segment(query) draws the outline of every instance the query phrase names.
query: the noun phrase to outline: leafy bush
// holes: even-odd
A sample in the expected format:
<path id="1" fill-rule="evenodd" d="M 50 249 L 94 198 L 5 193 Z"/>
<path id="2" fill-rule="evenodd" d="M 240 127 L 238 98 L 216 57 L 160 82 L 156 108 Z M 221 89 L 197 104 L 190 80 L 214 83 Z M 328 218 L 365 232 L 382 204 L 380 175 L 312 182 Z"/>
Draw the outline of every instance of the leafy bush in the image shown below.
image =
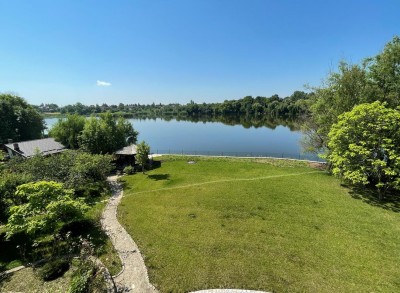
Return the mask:
<path id="1" fill-rule="evenodd" d="M 55 181 L 64 183 L 65 187 L 75 189 L 79 195 L 99 195 L 105 185 L 95 185 L 101 182 L 106 182 L 106 177 L 113 167 L 111 163 L 112 159 L 111 155 L 93 155 L 79 151 L 67 151 L 55 156 L 44 157 L 42 156 L 36 156 L 28 160 L 12 159 L 7 165 L 9 171 L 16 173 L 29 174 L 32 178 L 30 179 L 38 181 L 40 180 Z"/>
<path id="2" fill-rule="evenodd" d="M 91 277 L 92 277 L 94 273 L 94 268 L 92 267 L 87 266 L 83 267 L 80 267 L 74 274 L 71 280 L 70 285 L 69 293 L 84 293 L 89 292 L 90 283 Z"/>
<path id="3" fill-rule="evenodd" d="M 123 170 L 124 173 L 128 175 L 130 175 L 134 173 L 134 168 L 131 166 L 126 166 Z"/>
<path id="4" fill-rule="evenodd" d="M 28 174 L 9 173 L 0 173 L 0 222 L 6 221 L 8 214 L 9 207 L 15 202 L 15 196 L 14 196 L 17 186 L 31 181 L 33 177 Z"/>
<path id="5" fill-rule="evenodd" d="M 82 218 L 89 207 L 80 200 L 74 200 L 71 196 L 73 191 L 68 189 L 64 189 L 63 184 L 54 182 L 41 181 L 34 183 L 32 182 L 18 186 L 15 194 L 21 204 L 10 207 L 10 215 L 7 226 L 7 238 L 19 232 L 24 232 L 31 235 L 46 233 L 54 230 L 60 223 L 67 223 Z"/>
<path id="6" fill-rule="evenodd" d="M 94 246 L 92 242 L 88 239 L 80 238 L 80 253 L 79 262 L 76 270 L 73 274 L 70 284 L 69 293 L 78 293 L 101 292 L 107 292 L 105 280 L 100 270 L 93 261 Z"/>
<path id="7" fill-rule="evenodd" d="M 398 125 L 400 125 L 400 114 L 398 110 L 387 108 L 381 102 L 376 102 L 369 104 L 362 104 L 354 107 L 352 111 L 346 113 L 339 116 L 338 123 L 333 125 L 329 134 L 330 141 L 329 146 L 331 150 L 328 159 L 332 164 L 334 174 L 347 180 L 354 184 L 371 185 L 378 189 L 380 198 L 389 189 L 400 189 L 400 134 L 398 130 Z"/>
<path id="8" fill-rule="evenodd" d="M 38 272 L 40 277 L 45 281 L 50 281 L 62 276 L 65 272 L 69 269 L 70 265 L 68 261 L 63 259 L 57 259 L 48 262 L 42 267 L 40 268 Z"/>

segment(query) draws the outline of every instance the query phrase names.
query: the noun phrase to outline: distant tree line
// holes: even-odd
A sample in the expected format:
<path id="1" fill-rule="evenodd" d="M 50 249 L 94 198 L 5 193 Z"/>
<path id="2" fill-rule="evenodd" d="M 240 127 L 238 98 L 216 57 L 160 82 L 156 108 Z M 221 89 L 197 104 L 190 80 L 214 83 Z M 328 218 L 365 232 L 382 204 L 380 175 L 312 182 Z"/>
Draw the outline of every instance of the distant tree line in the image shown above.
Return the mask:
<path id="1" fill-rule="evenodd" d="M 34 107 L 41 113 L 52 113 L 88 115 L 108 112 L 121 114 L 128 117 L 205 117 L 214 118 L 224 116 L 254 116 L 256 117 L 267 116 L 275 118 L 287 118 L 294 119 L 305 116 L 308 112 L 308 101 L 313 94 L 300 91 L 295 91 L 291 96 L 282 98 L 277 95 L 266 97 L 258 96 L 254 98 L 250 95 L 238 100 L 226 100 L 221 103 L 197 103 L 191 101 L 185 105 L 175 103 L 167 104 L 127 104 L 120 103 L 117 105 L 110 105 L 106 104 L 98 105 L 85 105 L 81 103 L 60 107 L 55 104 L 43 104 Z"/>

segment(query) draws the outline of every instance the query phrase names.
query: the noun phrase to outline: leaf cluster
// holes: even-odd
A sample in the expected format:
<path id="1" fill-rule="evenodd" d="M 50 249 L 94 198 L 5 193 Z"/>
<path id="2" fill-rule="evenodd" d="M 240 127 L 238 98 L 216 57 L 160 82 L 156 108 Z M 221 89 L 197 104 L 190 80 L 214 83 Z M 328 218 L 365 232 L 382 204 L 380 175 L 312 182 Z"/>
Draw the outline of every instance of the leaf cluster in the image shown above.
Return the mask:
<path id="1" fill-rule="evenodd" d="M 355 106 L 365 103 L 372 103 L 376 101 L 386 103 L 386 107 L 394 109 L 400 105 L 400 38 L 396 36 L 389 42 L 385 46 L 382 52 L 371 58 L 367 58 L 360 64 L 350 64 L 344 61 L 340 62 L 338 68 L 338 72 L 331 72 L 321 87 L 313 88 L 315 94 L 312 96 L 310 106 L 310 116 L 307 122 L 304 126 L 306 137 L 304 144 L 308 151 L 329 151 L 329 132 L 333 124 L 338 123 L 338 117 L 343 113 L 351 111 Z"/>
<path id="2" fill-rule="evenodd" d="M 21 140 L 27 140 L 40 138 L 44 129 L 44 124 L 43 119 L 39 113 L 22 98 L 11 94 L 0 94 L 0 143 L 6 143 L 8 138 L 16 141 Z"/>
<path id="3" fill-rule="evenodd" d="M 97 117 L 93 116 L 87 119 L 84 117 L 77 114 L 72 115 L 68 115 L 66 119 L 60 119 L 53 127 L 49 133 L 49 135 L 53 137 L 58 141 L 70 148 L 75 149 L 80 148 L 94 154 L 111 154 L 115 151 L 127 145 L 129 141 L 135 143 L 137 138 L 138 132 L 134 130 L 132 124 L 123 117 L 114 117 L 109 111 Z"/>
<path id="4" fill-rule="evenodd" d="M 384 192 L 390 189 L 400 189 L 400 111 L 395 109 L 388 108 L 383 104 L 379 102 L 375 102 L 370 104 L 362 104 L 357 106 L 351 111 L 340 115 L 337 123 L 333 125 L 329 133 L 329 147 L 331 151 L 327 158 L 332 164 L 334 174 L 343 178 L 354 184 L 371 185 L 375 187 L 380 191 Z"/>
<path id="5" fill-rule="evenodd" d="M 137 145 L 137 150 L 136 159 L 137 163 L 141 165 L 142 167 L 142 171 L 144 171 L 146 165 L 148 160 L 148 157 L 150 153 L 150 146 L 144 141 L 143 141 L 138 144 Z"/>
<path id="6" fill-rule="evenodd" d="M 85 186 L 99 182 L 105 181 L 106 177 L 112 169 L 112 155 L 96 155 L 74 150 L 69 150 L 55 156 L 51 156 L 45 157 L 38 155 L 28 160 L 24 160 L 17 157 L 10 160 L 7 165 L 8 170 L 15 173 L 23 174 L 27 174 L 32 177 L 32 179 L 36 181 L 40 180 L 55 181 L 64 183 L 67 188 L 79 189 L 83 186 Z"/>
<path id="7" fill-rule="evenodd" d="M 43 181 L 28 183 L 18 186 L 15 194 L 18 204 L 10 208 L 10 216 L 7 225 L 7 236 L 8 238 L 19 232 L 23 232 L 33 236 L 39 234 L 47 233 L 54 230 L 61 223 L 68 223 L 83 217 L 84 213 L 88 210 L 88 206 L 80 199 L 73 199 L 73 190 L 67 189 L 60 183 Z"/>

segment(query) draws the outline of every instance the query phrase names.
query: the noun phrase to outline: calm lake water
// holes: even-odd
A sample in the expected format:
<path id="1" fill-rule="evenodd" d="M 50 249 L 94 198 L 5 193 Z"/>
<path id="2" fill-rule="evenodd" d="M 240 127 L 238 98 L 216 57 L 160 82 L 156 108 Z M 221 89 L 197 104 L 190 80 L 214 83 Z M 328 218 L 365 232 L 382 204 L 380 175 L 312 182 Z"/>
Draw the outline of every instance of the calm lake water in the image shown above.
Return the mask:
<path id="1" fill-rule="evenodd" d="M 174 153 L 216 155 L 249 156 L 266 156 L 318 160 L 315 155 L 302 153 L 301 147 L 299 143 L 302 135 L 299 131 L 291 131 L 288 127 L 282 126 L 278 126 L 273 129 L 265 127 L 253 128 L 255 127 L 245 128 L 241 125 L 228 125 L 218 122 L 197 122 L 155 119 L 128 119 L 139 133 L 138 141 L 144 140 L 150 145 L 152 153 Z M 55 118 L 49 118 L 45 120 L 49 129 L 59 119 Z"/>

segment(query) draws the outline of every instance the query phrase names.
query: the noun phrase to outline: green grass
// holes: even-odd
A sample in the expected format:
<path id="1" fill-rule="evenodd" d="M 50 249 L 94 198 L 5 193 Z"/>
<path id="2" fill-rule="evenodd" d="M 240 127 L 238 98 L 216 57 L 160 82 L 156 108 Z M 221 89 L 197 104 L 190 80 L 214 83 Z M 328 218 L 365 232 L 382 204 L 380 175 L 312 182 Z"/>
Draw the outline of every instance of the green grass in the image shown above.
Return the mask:
<path id="1" fill-rule="evenodd" d="M 52 281 L 45 282 L 41 280 L 36 271 L 31 268 L 26 268 L 11 274 L 6 277 L 0 283 L 0 292 L 16 292 L 55 293 L 61 293 L 68 292 L 70 279 L 73 272 L 73 269 L 68 270 L 63 276 Z"/>
<path id="2" fill-rule="evenodd" d="M 91 236 L 96 248 L 95 252 L 97 257 L 102 261 L 109 271 L 111 275 L 115 275 L 120 272 L 122 268 L 122 264 L 120 259 L 112 244 L 111 240 L 109 238 L 101 228 L 100 223 L 100 218 L 103 211 L 107 203 L 108 197 L 104 196 L 98 199 L 96 203 L 91 207 L 86 216 L 97 224 L 90 232 Z"/>
<path id="3" fill-rule="evenodd" d="M 400 232 L 400 214 L 387 209 L 370 205 L 351 196 L 348 189 L 341 187 L 339 181 L 324 172 L 308 167 L 306 163 L 271 160 L 252 160 L 170 157 L 162 157 L 162 167 L 145 173 L 124 177 L 125 187 L 125 196 L 119 208 L 119 219 L 133 237 L 144 255 L 151 282 L 162 292 L 183 292 L 211 288 L 239 288 L 283 292 L 400 292 L 400 286 Z M 196 164 L 187 164 L 190 159 L 195 160 Z M 254 180 L 236 180 L 258 178 Z"/>

